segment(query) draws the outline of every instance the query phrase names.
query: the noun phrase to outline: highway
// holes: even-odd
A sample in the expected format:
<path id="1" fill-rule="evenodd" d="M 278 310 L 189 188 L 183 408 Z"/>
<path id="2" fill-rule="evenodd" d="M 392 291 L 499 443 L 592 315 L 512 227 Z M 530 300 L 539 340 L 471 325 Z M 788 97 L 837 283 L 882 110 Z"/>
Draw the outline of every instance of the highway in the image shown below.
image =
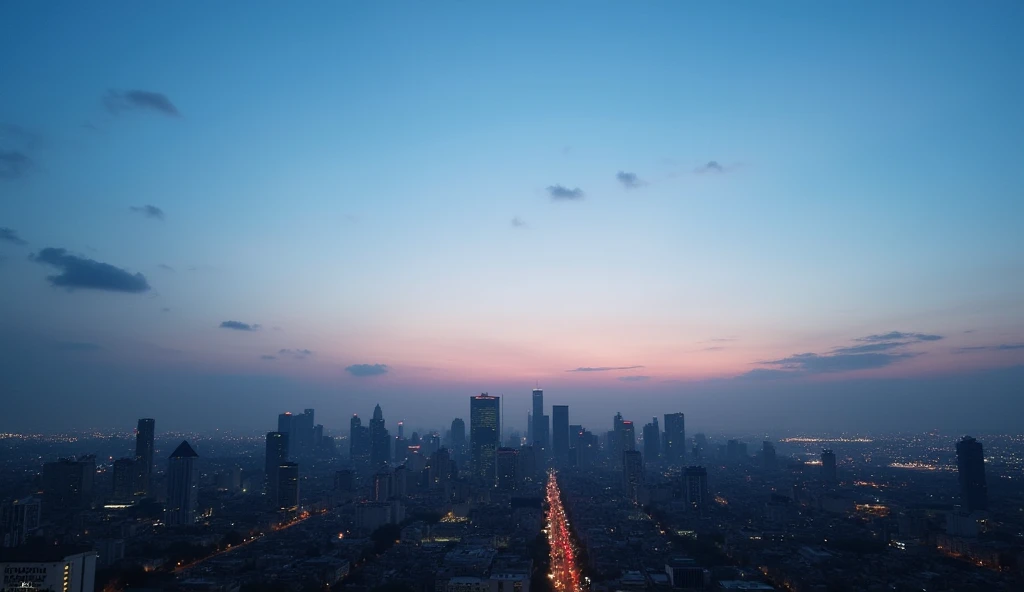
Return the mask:
<path id="1" fill-rule="evenodd" d="M 546 528 L 550 552 L 550 571 L 549 575 L 557 592 L 582 592 L 581 573 L 576 561 L 576 553 L 570 535 L 569 524 L 562 503 L 555 471 L 550 471 L 547 485 L 546 492 L 548 511 Z"/>

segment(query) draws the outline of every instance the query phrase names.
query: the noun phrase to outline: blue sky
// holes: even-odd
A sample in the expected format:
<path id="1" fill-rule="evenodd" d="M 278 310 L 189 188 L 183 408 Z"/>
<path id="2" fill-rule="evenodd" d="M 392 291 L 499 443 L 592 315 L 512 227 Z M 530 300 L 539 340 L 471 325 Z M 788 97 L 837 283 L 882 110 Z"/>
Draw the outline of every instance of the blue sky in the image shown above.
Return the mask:
<path id="1" fill-rule="evenodd" d="M 748 374 L 830 393 L 836 409 L 856 398 L 857 386 L 899 380 L 909 401 L 922 401 L 940 376 L 999 373 L 989 388 L 995 405 L 1009 404 L 1021 382 L 1024 335 L 1024 144 L 1021 5 L 938 2 L 790 3 L 308 3 L 300 6 L 228 2 L 158 7 L 133 3 L 11 3 L 0 6 L 0 174 L 0 252 L 0 349 L 22 421 L 36 429 L 149 415 L 188 421 L 166 403 L 171 375 L 228 407 L 240 390 L 259 389 L 264 399 L 238 421 L 254 425 L 280 408 L 316 406 L 339 420 L 380 400 L 415 416 L 426 392 L 438 403 L 423 411 L 432 422 L 467 413 L 465 397 L 477 391 L 503 392 L 526 412 L 529 388 L 539 381 L 570 405 L 602 392 L 593 422 L 604 421 L 624 395 L 638 397 L 637 415 L 700 406 L 708 424 L 728 424 L 729 398 L 766 389 Z M 144 292 L 53 283 L 60 257 L 48 247 L 145 277 Z M 367 377 L 345 369 L 360 364 L 383 364 L 388 371 Z M 943 339 L 862 340 L 894 331 Z M 51 413 L 77 394 L 89 400 L 58 418 Z M 823 366 L 791 361 L 807 352 L 830 360 Z M 566 373 L 576 367 L 628 367 L 635 370 Z M 803 408 L 777 386 L 779 408 Z M 871 353 L 841 350 L 865 343 L 887 343 Z M 221 327 L 224 320 L 260 326 L 251 332 Z"/>

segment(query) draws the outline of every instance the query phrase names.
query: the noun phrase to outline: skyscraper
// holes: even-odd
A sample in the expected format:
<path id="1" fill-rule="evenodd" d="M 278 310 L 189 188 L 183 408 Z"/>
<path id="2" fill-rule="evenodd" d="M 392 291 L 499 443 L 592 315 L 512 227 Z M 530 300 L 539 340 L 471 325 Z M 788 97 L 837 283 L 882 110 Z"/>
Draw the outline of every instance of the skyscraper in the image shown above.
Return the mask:
<path id="1" fill-rule="evenodd" d="M 685 461 L 686 454 L 685 453 L 686 444 L 685 429 L 685 415 L 681 412 L 664 414 L 664 429 L 665 431 L 663 455 L 667 463 L 671 465 L 681 466 Z"/>
<path id="2" fill-rule="evenodd" d="M 652 422 L 645 425 L 643 431 L 643 454 L 646 462 L 656 462 L 660 455 L 660 446 L 661 434 L 657 418 L 653 417 Z"/>
<path id="3" fill-rule="evenodd" d="M 385 422 L 380 405 L 376 404 L 369 427 L 370 444 L 371 448 L 370 455 L 372 465 L 376 468 L 390 462 L 390 437 L 388 431 L 385 427 Z"/>
<path id="4" fill-rule="evenodd" d="M 549 449 L 549 443 L 547 439 L 547 430 L 546 419 L 544 413 L 543 390 L 538 388 L 532 391 L 532 424 L 533 444 L 539 458 L 545 458 Z"/>
<path id="5" fill-rule="evenodd" d="M 266 436 L 265 461 L 265 492 L 271 507 L 277 507 L 278 497 L 278 468 L 288 460 L 289 434 L 280 432 L 268 432 Z"/>
<path id="6" fill-rule="evenodd" d="M 137 481 L 140 476 L 141 472 L 138 467 L 138 460 L 131 458 L 121 458 L 113 462 L 113 472 L 112 495 L 113 500 L 122 503 L 130 502 L 138 490 Z"/>
<path id="7" fill-rule="evenodd" d="M 642 484 L 644 480 L 643 461 L 641 453 L 635 450 L 626 450 L 623 454 L 623 471 L 624 489 L 626 497 L 636 502 L 639 488 Z"/>
<path id="8" fill-rule="evenodd" d="M 472 452 L 473 470 L 475 477 L 491 487 L 495 481 L 495 470 L 496 454 L 500 440 L 500 398 L 484 393 L 470 398 L 471 408 L 471 431 L 470 435 Z"/>
<path id="9" fill-rule="evenodd" d="M 466 438 L 466 429 L 464 420 L 460 418 L 454 418 L 451 424 L 452 450 L 454 458 L 460 465 L 465 459 L 467 453 Z"/>
<path id="10" fill-rule="evenodd" d="M 769 441 L 763 441 L 762 456 L 762 465 L 765 470 L 774 470 L 776 467 L 776 450 L 774 444 Z"/>
<path id="11" fill-rule="evenodd" d="M 150 418 L 138 419 L 136 433 L 136 449 L 135 454 L 137 474 L 135 481 L 136 493 L 147 496 L 152 495 L 151 485 L 154 457 L 155 420 Z"/>
<path id="12" fill-rule="evenodd" d="M 958 475 L 960 487 L 961 504 L 970 512 L 988 510 L 988 495 L 985 471 L 983 445 L 972 437 L 966 436 L 956 444 Z"/>
<path id="13" fill-rule="evenodd" d="M 196 462 L 198 455 L 187 441 L 183 441 L 175 450 L 169 458 L 168 473 L 168 491 L 165 512 L 165 522 L 168 526 L 189 525 L 196 523 L 198 505 L 198 492 L 199 476 L 198 467 Z"/>
<path id="14" fill-rule="evenodd" d="M 569 409 L 567 405 L 554 405 L 552 408 L 552 453 L 557 463 L 567 463 L 569 459 Z"/>
<path id="15" fill-rule="evenodd" d="M 64 459 L 44 464 L 42 477 L 43 483 L 43 512 L 48 516 L 67 511 L 76 511 L 90 508 L 92 503 L 96 469 L 95 456 L 85 456 L 76 460 Z"/>
<path id="16" fill-rule="evenodd" d="M 683 491 L 686 504 L 696 510 L 703 512 L 706 508 L 709 502 L 709 495 L 707 479 L 707 472 L 704 467 L 696 466 L 691 466 L 684 469 L 683 478 Z"/>
<path id="17" fill-rule="evenodd" d="M 627 451 L 636 451 L 636 439 L 634 423 L 628 419 L 620 423 L 620 433 L 618 438 L 619 444 L 624 452 Z"/>
<path id="18" fill-rule="evenodd" d="M 519 457 L 519 450 L 512 448 L 498 448 L 496 456 L 497 488 L 503 490 L 514 490 L 518 488 L 519 473 L 518 469 Z"/>
<path id="19" fill-rule="evenodd" d="M 289 442 L 293 450 L 289 450 L 290 454 L 308 454 L 312 451 L 314 438 L 315 420 L 315 410 L 310 408 L 305 410 L 302 414 L 293 416 L 292 430 L 289 436 Z"/>
<path id="20" fill-rule="evenodd" d="M 821 455 L 821 472 L 823 481 L 827 483 L 837 483 L 836 455 L 831 449 L 824 449 Z"/>
<path id="21" fill-rule="evenodd" d="M 294 418 L 291 412 L 285 412 L 278 415 L 278 427 L 277 431 L 288 435 L 288 454 L 298 451 L 297 446 L 293 436 Z"/>
<path id="22" fill-rule="evenodd" d="M 299 506 L 299 467 L 298 463 L 285 461 L 280 463 L 277 468 L 277 484 L 276 488 L 277 492 L 276 508 L 281 511 L 294 512 L 298 510 Z"/>

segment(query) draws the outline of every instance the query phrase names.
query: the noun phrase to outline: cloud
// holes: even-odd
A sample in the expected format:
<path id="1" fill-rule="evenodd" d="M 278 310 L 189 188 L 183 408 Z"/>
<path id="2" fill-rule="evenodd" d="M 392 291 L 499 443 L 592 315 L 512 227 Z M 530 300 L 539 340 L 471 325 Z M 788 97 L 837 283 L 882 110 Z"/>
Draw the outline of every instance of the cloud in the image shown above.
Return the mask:
<path id="1" fill-rule="evenodd" d="M 511 223 L 512 226 L 518 228 L 523 228 L 527 227 L 527 223 L 522 219 L 517 216 L 512 218 Z"/>
<path id="2" fill-rule="evenodd" d="M 892 331 L 884 334 L 876 334 L 856 339 L 855 341 L 870 342 L 878 342 L 898 340 L 933 341 L 942 340 L 943 336 L 937 335 L 909 332 Z"/>
<path id="3" fill-rule="evenodd" d="M 139 110 L 148 110 L 172 117 L 180 117 L 180 113 L 174 104 L 163 94 L 149 91 L 137 90 L 120 91 L 110 90 L 104 98 L 104 102 L 110 113 L 119 114 L 126 111 Z"/>
<path id="4" fill-rule="evenodd" d="M 1013 343 L 1009 344 L 1004 344 L 984 346 L 979 346 L 963 347 L 956 350 L 955 353 L 973 353 L 991 351 L 1007 351 L 1024 350 L 1024 343 Z"/>
<path id="5" fill-rule="evenodd" d="M 900 348 L 922 342 L 927 342 L 941 340 L 943 336 L 930 334 L 906 332 L 892 331 L 888 333 L 871 335 L 855 339 L 860 345 L 837 347 L 832 350 L 831 354 L 861 354 L 882 352 Z"/>
<path id="6" fill-rule="evenodd" d="M 101 349 L 101 346 L 95 343 L 85 342 L 58 342 L 54 344 L 55 349 L 66 351 L 95 351 Z"/>
<path id="7" fill-rule="evenodd" d="M 609 367 L 579 367 L 575 369 L 567 370 L 564 372 L 594 372 L 615 371 L 639 369 L 645 368 L 643 365 L 633 365 L 631 366 Z"/>
<path id="8" fill-rule="evenodd" d="M 163 220 L 165 215 L 161 208 L 151 205 L 146 205 L 142 206 L 132 206 L 129 208 L 131 212 L 140 214 L 148 218 Z"/>
<path id="9" fill-rule="evenodd" d="M 390 369 L 386 364 L 353 364 L 344 369 L 353 376 L 360 377 L 366 377 L 382 375 L 388 373 Z"/>
<path id="10" fill-rule="evenodd" d="M 278 353 L 281 355 L 285 355 L 290 356 L 296 359 L 304 359 L 307 357 L 312 356 L 314 352 L 308 349 L 280 349 Z"/>
<path id="11" fill-rule="evenodd" d="M 252 324 L 231 320 L 224 321 L 218 326 L 221 328 L 243 331 L 256 331 L 260 329 L 262 325 L 256 324 Z"/>
<path id="12" fill-rule="evenodd" d="M 59 268 L 61 273 L 46 278 L 54 286 L 67 288 L 71 290 L 78 288 L 120 292 L 139 293 L 149 291 L 150 287 L 145 277 L 140 273 L 132 274 L 127 271 L 109 264 L 68 254 L 64 248 L 44 248 L 32 258 L 38 262 Z"/>
<path id="13" fill-rule="evenodd" d="M 833 354 L 857 354 L 881 352 L 906 346 L 915 342 L 905 341 L 885 341 L 845 347 L 839 347 L 832 350 Z"/>
<path id="14" fill-rule="evenodd" d="M 707 347 L 702 349 L 701 351 L 720 351 L 726 349 L 726 347 L 722 346 L 710 346 L 712 347 Z"/>
<path id="15" fill-rule="evenodd" d="M 263 360 L 275 360 L 277 359 L 276 356 L 272 355 L 262 355 L 261 358 Z"/>
<path id="16" fill-rule="evenodd" d="M 571 189 L 559 184 L 546 187 L 546 189 L 551 199 L 555 201 L 562 201 L 579 200 L 583 198 L 585 194 L 579 187 Z"/>
<path id="17" fill-rule="evenodd" d="M 634 189 L 642 186 L 646 184 L 644 181 L 640 180 L 636 174 L 627 172 L 619 171 L 616 175 L 616 179 L 627 189 Z"/>
<path id="18" fill-rule="evenodd" d="M 735 337 L 729 337 L 727 338 L 715 338 L 709 339 L 704 342 L 708 343 L 732 342 L 739 339 Z"/>
<path id="19" fill-rule="evenodd" d="M 173 272 L 177 271 L 171 266 L 166 264 L 158 264 L 158 268 L 168 271 Z"/>
<path id="20" fill-rule="evenodd" d="M 31 158 L 23 152 L 18 150 L 14 150 L 0 149 L 0 179 L 12 180 L 22 177 L 31 169 L 33 162 Z"/>
<path id="21" fill-rule="evenodd" d="M 19 246 L 23 246 L 27 244 L 27 242 L 19 237 L 16 231 L 12 229 L 4 227 L 0 227 L 0 241 L 9 242 Z"/>
<path id="22" fill-rule="evenodd" d="M 165 313 L 169 312 L 172 310 L 168 307 L 165 307 L 160 310 Z"/>
<path id="23" fill-rule="evenodd" d="M 626 382 L 641 382 L 650 380 L 650 376 L 642 375 L 630 375 L 628 376 L 624 376 L 618 377 L 618 380 Z"/>
<path id="24" fill-rule="evenodd" d="M 913 357 L 917 354 L 907 353 L 874 353 L 852 354 L 829 354 L 821 355 L 814 353 L 804 353 L 777 360 L 765 362 L 766 365 L 776 366 L 780 369 L 798 373 L 813 374 L 818 374 L 865 370 L 886 367 L 899 360 Z"/>
<path id="25" fill-rule="evenodd" d="M 725 169 L 719 162 L 712 160 L 705 164 L 698 167 L 694 169 L 694 173 L 698 174 L 715 173 L 725 173 Z"/>

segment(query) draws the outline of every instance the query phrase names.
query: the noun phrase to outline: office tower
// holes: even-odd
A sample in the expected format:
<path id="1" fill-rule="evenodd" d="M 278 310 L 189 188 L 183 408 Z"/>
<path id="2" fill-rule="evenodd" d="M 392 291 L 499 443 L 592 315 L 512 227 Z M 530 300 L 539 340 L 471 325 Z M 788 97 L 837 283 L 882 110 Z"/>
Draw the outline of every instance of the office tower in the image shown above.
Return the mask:
<path id="1" fill-rule="evenodd" d="M 399 438 L 404 438 L 404 421 L 400 420 L 397 425 L 398 435 Z"/>
<path id="2" fill-rule="evenodd" d="M 297 450 L 299 454 L 308 454 L 312 451 L 314 442 L 315 409 L 305 409 L 303 413 L 299 415 L 293 416 L 293 426 L 289 441 Z"/>
<path id="3" fill-rule="evenodd" d="M 198 455 L 187 441 L 183 441 L 174 451 L 169 459 L 168 472 L 168 489 L 165 513 L 165 522 L 168 526 L 189 525 L 194 524 L 197 518 L 199 474 L 197 463 Z"/>
<path id="4" fill-rule="evenodd" d="M 369 427 L 370 444 L 371 448 L 370 452 L 371 462 L 374 467 L 379 467 L 390 462 L 390 436 L 388 431 L 385 427 L 385 422 L 379 403 L 375 407 Z"/>
<path id="5" fill-rule="evenodd" d="M 324 426 L 321 424 L 316 424 L 313 429 L 313 444 L 314 448 L 318 449 L 322 448 L 323 444 L 324 434 L 323 436 Z"/>
<path id="6" fill-rule="evenodd" d="M 431 454 L 430 467 L 428 475 L 428 479 L 430 487 L 437 487 L 442 488 L 451 480 L 451 457 L 449 449 L 442 447 Z"/>
<path id="7" fill-rule="evenodd" d="M 482 481 L 487 485 L 492 486 L 495 481 L 495 457 L 500 441 L 500 398 L 485 393 L 470 398 L 471 408 L 471 421 L 470 432 L 473 466 L 473 473 L 477 479 Z"/>
<path id="8" fill-rule="evenodd" d="M 10 592 L 33 592 L 37 591 L 60 592 L 94 592 L 95 588 L 98 552 L 92 549 L 84 550 L 80 545 L 46 545 L 33 551 L 6 553 L 0 559 L 0 570 L 3 574 L 3 590 Z"/>
<path id="9" fill-rule="evenodd" d="M 683 478 L 683 491 L 686 504 L 692 508 L 702 512 L 706 509 L 710 501 L 709 496 L 707 478 L 707 472 L 704 467 L 696 466 L 691 466 L 684 469 Z"/>
<path id="10" fill-rule="evenodd" d="M 577 466 L 584 467 L 593 465 L 596 461 L 599 448 L 599 437 L 591 432 L 582 428 L 579 432 L 576 445 L 577 455 Z"/>
<path id="11" fill-rule="evenodd" d="M 288 438 L 288 447 L 287 454 L 291 455 L 298 452 L 298 447 L 295 441 L 293 432 L 294 424 L 294 415 L 290 412 L 287 412 L 279 414 L 277 432 L 287 434 Z"/>
<path id="12" fill-rule="evenodd" d="M 532 414 L 531 412 L 533 432 L 532 432 L 533 438 L 531 442 L 540 457 L 544 458 L 544 451 L 548 449 L 548 444 L 545 438 L 546 426 L 541 425 L 544 421 L 543 390 L 538 388 L 532 390 Z"/>
<path id="13" fill-rule="evenodd" d="M 409 474 L 410 472 L 406 466 L 397 466 L 391 474 L 391 493 L 392 497 L 403 498 L 408 494 L 409 480 Z"/>
<path id="14" fill-rule="evenodd" d="M 569 459 L 568 455 L 569 445 L 569 409 L 567 405 L 554 405 L 552 408 L 552 453 L 556 461 L 560 463 L 567 463 Z"/>
<path id="15" fill-rule="evenodd" d="M 277 466 L 277 498 L 275 507 L 280 511 L 295 512 L 299 509 L 299 481 L 299 464 L 294 462 L 284 461 Z"/>
<path id="16" fill-rule="evenodd" d="M 970 512 L 988 510 L 988 495 L 985 472 L 983 448 L 982 444 L 972 437 L 966 436 L 956 444 L 958 475 L 961 493 L 961 504 Z"/>
<path id="17" fill-rule="evenodd" d="M 641 453 L 635 450 L 626 450 L 623 454 L 623 473 L 625 496 L 636 503 L 638 491 L 644 480 L 643 461 Z"/>
<path id="18" fill-rule="evenodd" d="M 141 476 L 142 471 L 139 470 L 138 465 L 140 461 L 132 458 L 123 458 L 116 460 L 113 464 L 112 499 L 120 503 L 126 503 L 132 500 L 138 490 L 137 481 Z"/>
<path id="19" fill-rule="evenodd" d="M 373 484 L 371 494 L 373 501 L 386 501 L 392 496 L 391 487 L 391 473 L 387 468 L 383 468 L 375 473 L 373 477 Z"/>
<path id="20" fill-rule="evenodd" d="M 353 470 L 349 469 L 343 469 L 335 472 L 334 481 L 334 490 L 343 493 L 351 493 L 355 491 L 355 474 Z"/>
<path id="21" fill-rule="evenodd" d="M 837 483 L 836 457 L 833 451 L 828 449 L 824 449 L 821 455 L 821 473 L 823 481 L 827 483 Z"/>
<path id="22" fill-rule="evenodd" d="M 6 503 L 0 506 L 0 547 L 5 548 L 15 547 L 25 544 L 30 536 L 40 527 L 42 514 L 42 503 L 39 498 L 31 497 L 21 499 Z"/>
<path id="23" fill-rule="evenodd" d="M 608 439 L 607 446 L 612 458 L 614 462 L 618 463 L 622 456 L 624 449 L 622 445 L 621 433 L 623 418 L 619 411 L 613 418 L 613 430 L 608 433 Z"/>
<path id="24" fill-rule="evenodd" d="M 43 511 L 48 516 L 69 511 L 76 511 L 89 508 L 92 504 L 96 468 L 94 456 L 85 456 L 76 460 L 64 459 L 44 464 L 43 473 Z"/>
<path id="25" fill-rule="evenodd" d="M 466 429 L 464 420 L 460 418 L 454 418 L 451 424 L 451 434 L 454 459 L 461 464 L 465 459 L 467 451 L 466 440 Z"/>
<path id="26" fill-rule="evenodd" d="M 271 506 L 276 507 L 279 496 L 277 487 L 279 483 L 278 472 L 280 465 L 288 460 L 289 434 L 280 432 L 268 432 L 266 436 L 265 457 L 265 493 Z"/>
<path id="27" fill-rule="evenodd" d="M 762 456 L 762 465 L 765 470 L 774 470 L 776 467 L 776 450 L 774 444 L 769 441 L 763 441 Z"/>
<path id="28" fill-rule="evenodd" d="M 682 412 L 664 414 L 664 446 L 663 454 L 666 461 L 669 465 L 680 466 L 684 463 L 686 457 L 685 416 Z"/>
<path id="29" fill-rule="evenodd" d="M 660 444 L 661 434 L 657 419 L 655 416 L 650 423 L 646 424 L 643 429 L 643 455 L 646 462 L 656 462 L 660 455 Z"/>
<path id="30" fill-rule="evenodd" d="M 634 424 L 631 420 L 627 420 L 620 423 L 620 432 L 617 439 L 623 452 L 636 450 L 636 438 Z"/>
<path id="31" fill-rule="evenodd" d="M 534 481 L 538 479 L 538 474 L 536 454 L 534 446 L 524 445 L 519 448 L 518 461 L 518 474 L 519 478 L 528 481 Z"/>
<path id="32" fill-rule="evenodd" d="M 496 455 L 497 489 L 510 491 L 518 488 L 518 460 L 519 450 L 512 448 L 499 448 Z"/>
<path id="33" fill-rule="evenodd" d="M 136 433 L 136 448 L 135 452 L 136 466 L 138 473 L 135 482 L 136 489 L 135 493 L 146 496 L 152 495 L 151 483 L 153 470 L 154 452 L 155 420 L 150 418 L 138 419 Z"/>

